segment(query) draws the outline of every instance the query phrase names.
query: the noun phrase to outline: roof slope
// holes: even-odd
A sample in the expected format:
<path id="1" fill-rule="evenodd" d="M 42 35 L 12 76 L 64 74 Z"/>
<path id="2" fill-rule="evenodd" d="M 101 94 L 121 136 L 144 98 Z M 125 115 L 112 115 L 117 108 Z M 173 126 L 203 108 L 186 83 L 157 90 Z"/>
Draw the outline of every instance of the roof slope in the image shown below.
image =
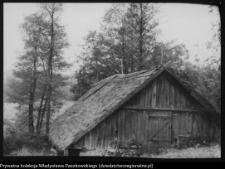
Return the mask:
<path id="1" fill-rule="evenodd" d="M 84 135 L 92 129 L 109 115 L 117 109 L 122 105 L 135 94 L 139 91 L 147 84 L 151 81 L 166 69 L 160 66 L 159 66 L 152 70 L 145 70 L 124 75 L 123 74 L 119 74 L 111 76 L 101 81 L 96 84 L 88 91 L 70 108 L 62 115 L 55 120 L 50 127 L 49 137 L 55 146 L 60 150 L 66 149 L 70 145 L 74 142 L 77 141 Z"/>

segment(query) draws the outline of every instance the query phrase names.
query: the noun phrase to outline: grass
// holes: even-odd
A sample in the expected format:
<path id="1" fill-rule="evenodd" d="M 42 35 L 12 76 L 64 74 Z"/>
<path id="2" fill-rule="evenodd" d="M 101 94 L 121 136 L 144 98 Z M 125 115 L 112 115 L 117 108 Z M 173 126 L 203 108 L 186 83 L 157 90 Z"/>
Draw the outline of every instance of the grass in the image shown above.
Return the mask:
<path id="1" fill-rule="evenodd" d="M 11 152 L 9 156 L 54 156 L 55 154 L 49 150 L 45 149 L 39 150 L 33 149 L 25 146 L 20 149 L 21 150 L 13 151 L 12 154 Z"/>
<path id="2" fill-rule="evenodd" d="M 178 149 L 168 149 L 163 152 L 163 153 L 157 155 L 153 155 L 145 154 L 141 157 L 158 158 L 221 158 L 221 147 L 218 145 L 213 145 L 215 146 L 207 147 L 189 148 L 180 150 Z"/>
<path id="3" fill-rule="evenodd" d="M 221 158 L 221 147 L 218 145 L 213 145 L 209 147 L 199 147 L 193 148 L 181 149 L 181 150 L 173 148 L 169 149 L 161 149 L 160 153 L 156 154 L 144 154 L 140 156 L 143 158 L 163 158 L 167 159 L 174 158 L 212 158 Z M 106 151 L 105 151 L 101 149 L 95 149 L 95 150 L 83 152 L 80 153 L 80 156 L 108 156 Z"/>
<path id="4" fill-rule="evenodd" d="M 157 155 L 151 154 L 145 154 L 140 157 L 149 158 L 167 158 L 165 159 L 174 158 L 221 158 L 221 147 L 218 145 L 213 145 L 215 146 L 207 147 L 189 148 L 180 150 L 178 149 L 168 149 L 163 151 L 165 152 L 160 152 L 162 153 Z M 21 150 L 14 151 L 8 156 L 55 156 L 54 152 L 51 151 L 46 149 L 36 150 L 25 146 L 20 149 Z M 98 151 L 96 150 L 97 151 L 92 151 L 88 153 L 82 153 L 79 155 L 84 156 L 100 156 L 104 154 L 104 152 L 99 150 Z"/>

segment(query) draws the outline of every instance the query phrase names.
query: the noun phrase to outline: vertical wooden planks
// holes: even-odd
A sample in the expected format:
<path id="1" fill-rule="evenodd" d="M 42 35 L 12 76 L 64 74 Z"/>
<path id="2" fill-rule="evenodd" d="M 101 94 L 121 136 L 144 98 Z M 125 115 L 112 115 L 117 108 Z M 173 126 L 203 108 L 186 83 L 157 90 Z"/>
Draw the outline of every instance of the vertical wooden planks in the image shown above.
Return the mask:
<path id="1" fill-rule="evenodd" d="M 141 95 L 143 92 L 143 96 L 142 105 L 144 107 L 148 106 L 146 104 L 147 99 L 148 101 L 147 96 L 147 87 L 145 87 L 143 91 L 142 90 Z"/>
<path id="2" fill-rule="evenodd" d="M 84 147 L 87 147 L 85 148 L 90 149 L 90 144 L 89 133 L 85 135 L 84 138 Z"/>
<path id="3" fill-rule="evenodd" d="M 165 106 L 166 108 L 170 108 L 170 85 L 169 81 L 165 78 L 165 101 L 166 99 L 165 104 L 166 102 Z"/>
<path id="4" fill-rule="evenodd" d="M 206 136 L 206 120 L 203 116 L 202 118 L 202 132 L 203 136 Z"/>
<path id="5" fill-rule="evenodd" d="M 169 89 L 168 96 L 168 102 L 169 100 L 168 104 L 168 108 L 172 108 L 173 107 L 172 98 L 173 100 L 172 93 L 172 85 L 167 79 L 168 87 L 168 91 Z"/>
<path id="6" fill-rule="evenodd" d="M 145 119 L 145 111 L 142 111 L 141 115 L 139 116 L 141 117 L 140 121 L 141 135 L 141 142 L 143 146 L 145 143 L 145 132 L 146 128 Z"/>
<path id="7" fill-rule="evenodd" d="M 175 96 L 175 88 L 173 84 L 171 84 L 171 102 L 172 108 L 175 108 L 176 107 L 175 102 L 176 101 Z"/>
<path id="8" fill-rule="evenodd" d="M 150 107 L 149 104 L 149 85 L 148 85 L 145 90 L 145 107 Z"/>
<path id="9" fill-rule="evenodd" d="M 152 107 L 152 95 L 153 89 L 152 84 L 150 87 L 149 85 L 148 92 L 148 97 L 147 104 L 148 102 L 147 106 L 149 107 Z"/>
<path id="10" fill-rule="evenodd" d="M 142 100 L 143 98 L 143 94 L 139 92 L 138 95 L 137 99 L 136 97 L 136 102 L 137 102 L 139 107 L 141 107 Z"/>
<path id="11" fill-rule="evenodd" d="M 184 108 L 184 97 L 183 93 L 180 93 L 180 108 Z"/>
<path id="12" fill-rule="evenodd" d="M 175 137 L 175 135 L 174 128 L 175 130 L 174 126 L 175 120 L 175 116 L 173 112 L 171 114 L 171 134 L 172 132 L 171 137 L 172 142 L 173 141 Z"/>
<path id="13" fill-rule="evenodd" d="M 183 122 L 183 127 L 184 133 L 182 134 L 187 135 L 187 125 L 188 115 L 185 111 L 183 114 L 183 119 L 184 117 Z"/>
<path id="14" fill-rule="evenodd" d="M 178 103 L 179 99 L 177 89 L 178 88 L 174 87 L 175 98 L 174 103 L 175 108 L 178 108 Z"/>
<path id="15" fill-rule="evenodd" d="M 206 124 L 206 135 L 209 136 L 210 136 L 210 135 L 211 131 L 210 133 L 211 125 L 211 121 L 210 123 L 209 119 L 207 119 Z"/>
<path id="16" fill-rule="evenodd" d="M 164 86 L 163 89 L 163 102 L 164 102 L 162 106 L 164 107 L 162 108 L 166 108 L 167 106 L 167 98 L 168 96 L 167 95 L 168 85 L 166 81 L 166 78 L 164 78 L 163 85 Z"/>
<path id="17" fill-rule="evenodd" d="M 130 111 L 127 110 L 125 111 L 124 112 L 124 117 L 125 121 L 124 126 L 124 138 L 123 136 L 124 140 L 123 139 L 125 146 L 128 146 L 129 138 L 130 137 L 132 137 L 132 133 L 129 132 L 132 131 L 132 125 L 131 127 L 132 122 L 132 118 L 131 120 L 132 115 L 132 111 L 128 110 Z M 128 113 L 129 111 L 129 115 Z"/>
<path id="18" fill-rule="evenodd" d="M 198 125 L 197 127 L 198 119 L 197 114 L 194 114 L 193 123 L 193 135 L 197 136 L 198 134 Z"/>
<path id="19" fill-rule="evenodd" d="M 148 143 L 148 140 L 149 126 L 148 112 L 146 111 L 144 111 L 144 116 L 143 116 L 145 123 L 145 127 L 144 131 L 145 129 L 144 133 L 144 137 L 145 141 L 144 143 L 147 147 Z"/>
<path id="20" fill-rule="evenodd" d="M 175 88 L 176 101 L 175 105 L 176 103 L 176 108 L 179 108 L 177 109 L 181 108 L 180 103 L 181 101 L 180 92 L 178 88 Z"/>
<path id="21" fill-rule="evenodd" d="M 186 107 L 184 108 L 189 109 L 190 109 L 190 103 L 189 98 L 185 96 L 185 100 L 186 104 L 185 103 Z"/>
<path id="22" fill-rule="evenodd" d="M 143 111 L 139 111 L 138 113 L 137 111 L 137 121 L 138 125 L 136 126 L 138 126 L 136 130 L 137 135 L 138 143 L 142 143 L 143 133 L 143 127 L 141 122 L 142 120 Z"/>
<path id="23" fill-rule="evenodd" d="M 109 142 L 108 129 L 107 120 L 105 120 L 104 123 L 104 141 L 105 139 L 104 144 L 104 148 L 107 148 L 109 146 Z"/>
<path id="24" fill-rule="evenodd" d="M 192 113 L 188 112 L 190 113 L 187 113 L 187 122 L 186 120 L 187 128 L 187 134 L 191 134 L 192 132 Z"/>
<path id="25" fill-rule="evenodd" d="M 155 84 L 156 86 L 156 105 L 154 106 L 159 107 L 160 107 L 160 106 L 161 102 L 160 104 L 161 100 L 160 102 L 161 97 L 162 93 L 161 95 L 162 85 L 162 78 L 160 78 L 162 77 L 158 78 Z"/>
<path id="26" fill-rule="evenodd" d="M 185 123 L 184 125 L 185 121 L 185 114 L 186 113 L 182 112 L 180 114 L 180 123 L 181 131 L 180 135 L 185 135 Z"/>
<path id="27" fill-rule="evenodd" d="M 177 129 L 179 129 L 178 136 L 181 135 L 182 135 L 183 131 L 182 118 L 182 112 L 179 112 L 178 115 L 178 124 L 179 128 Z"/>
<path id="28" fill-rule="evenodd" d="M 122 133 L 121 135 L 122 129 L 122 119 L 121 121 L 122 110 L 120 110 L 117 112 L 118 116 L 118 137 L 119 145 L 122 145 Z"/>
<path id="29" fill-rule="evenodd" d="M 124 115 L 125 117 L 125 110 L 121 110 L 120 115 L 121 113 L 120 119 L 121 117 L 121 130 L 120 128 L 121 132 L 121 142 L 124 147 L 125 137 L 125 135 L 124 137 L 125 133 L 124 130 L 125 132 L 125 127 L 126 123 L 125 119 Z"/>
<path id="30" fill-rule="evenodd" d="M 179 133 L 179 113 L 177 112 L 175 112 L 175 116 L 174 129 L 174 135 L 176 135 L 176 139 L 178 137 Z"/>
<path id="31" fill-rule="evenodd" d="M 141 93 L 140 91 L 138 95 L 139 95 L 138 101 L 139 99 L 138 103 L 139 101 L 139 106 L 142 107 L 143 107 L 144 95 L 143 89 Z"/>
<path id="32" fill-rule="evenodd" d="M 156 92 L 157 86 L 155 81 L 153 84 L 152 100 L 152 107 L 155 108 L 156 106 Z"/>
<path id="33" fill-rule="evenodd" d="M 199 114 L 199 131 L 201 137 L 203 134 L 203 119 L 202 115 Z"/>
<path id="34" fill-rule="evenodd" d="M 112 147 L 115 148 L 115 128 L 114 117 L 116 117 L 111 115 L 111 117 L 109 117 L 110 121 L 109 124 L 110 122 L 110 132 L 112 140 Z"/>
<path id="35" fill-rule="evenodd" d="M 160 84 L 159 83 L 160 88 L 159 92 L 156 94 L 159 95 L 159 102 L 158 107 L 161 108 L 165 107 L 165 80 L 164 76 L 161 76 L 161 82 L 159 82 Z"/>
<path id="36" fill-rule="evenodd" d="M 201 133 L 200 132 L 201 129 L 199 128 L 201 127 L 200 124 L 201 123 L 200 120 L 201 120 L 199 114 L 196 113 L 197 120 L 196 118 L 197 124 L 197 134 L 199 137 Z"/>

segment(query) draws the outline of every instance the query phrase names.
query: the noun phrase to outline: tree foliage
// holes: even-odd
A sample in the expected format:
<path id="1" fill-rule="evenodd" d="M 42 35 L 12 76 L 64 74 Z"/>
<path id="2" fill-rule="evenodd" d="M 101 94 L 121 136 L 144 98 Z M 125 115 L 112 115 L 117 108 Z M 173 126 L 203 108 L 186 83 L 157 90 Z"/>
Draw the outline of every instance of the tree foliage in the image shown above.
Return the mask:
<path id="1" fill-rule="evenodd" d="M 115 74 L 122 73 L 129 73 L 140 70 L 152 68 L 159 64 L 164 64 L 171 60 L 172 60 L 175 67 L 181 67 L 182 64 L 181 56 L 186 56 L 186 60 L 189 56 L 184 45 L 173 45 L 172 42 L 164 43 L 158 41 L 158 37 L 160 30 L 156 27 L 160 24 L 156 21 L 155 17 L 158 11 L 156 6 L 145 3 L 132 3 L 130 4 L 114 4 L 105 14 L 101 25 L 101 29 L 99 32 L 95 31 L 90 31 L 86 37 L 84 38 L 85 42 L 83 46 L 83 51 L 79 58 L 82 63 L 81 68 L 76 73 L 77 83 L 70 89 L 74 94 L 74 99 L 76 100 L 86 92 L 92 85 L 100 80 Z M 163 63 L 161 63 L 162 57 L 162 51 L 163 53 Z"/>
<path id="2" fill-rule="evenodd" d="M 206 59 L 202 65 L 192 64 L 189 60 L 189 52 L 184 44 L 174 45 L 173 41 L 165 43 L 159 41 L 158 36 L 161 32 L 158 28 L 159 20 L 156 21 L 155 17 L 159 11 L 155 5 L 144 3 L 139 3 L 123 4 L 113 4 L 111 8 L 104 15 L 100 31 L 90 31 L 84 39 L 83 51 L 79 58 L 82 64 L 79 70 L 75 74 L 78 83 L 71 87 L 71 90 L 74 94 L 74 100 L 76 100 L 86 92 L 92 85 L 101 80 L 114 74 L 123 73 L 129 73 L 144 69 L 150 69 L 160 64 L 165 64 L 170 62 L 169 66 L 173 68 L 180 78 L 194 85 L 194 88 L 198 91 L 214 105 L 219 113 L 220 111 L 221 100 L 220 87 L 221 83 L 220 62 L 220 56 L 217 52 L 218 57 L 212 56 Z M 213 29 L 217 30 L 212 41 L 208 43 L 208 48 L 218 51 L 220 44 L 220 24 L 214 24 Z"/>
<path id="3" fill-rule="evenodd" d="M 21 126 L 25 127 L 23 131 L 28 131 L 31 133 L 43 134 L 44 133 L 48 134 L 49 126 L 53 114 L 60 108 L 63 94 L 59 87 L 65 86 L 68 78 L 61 75 L 61 72 L 67 69 L 70 65 L 63 58 L 63 49 L 69 46 L 69 45 L 64 28 L 60 23 L 60 19 L 59 15 L 62 11 L 62 4 L 54 3 L 42 3 L 39 11 L 26 17 L 21 25 L 21 29 L 23 33 L 23 40 L 25 45 L 23 54 L 19 56 L 15 69 L 13 73 L 14 77 L 11 81 L 10 85 L 10 89 L 8 93 L 8 101 L 11 102 L 18 103 L 18 108 L 19 112 L 17 119 Z M 43 129 L 45 123 L 45 133 Z"/>

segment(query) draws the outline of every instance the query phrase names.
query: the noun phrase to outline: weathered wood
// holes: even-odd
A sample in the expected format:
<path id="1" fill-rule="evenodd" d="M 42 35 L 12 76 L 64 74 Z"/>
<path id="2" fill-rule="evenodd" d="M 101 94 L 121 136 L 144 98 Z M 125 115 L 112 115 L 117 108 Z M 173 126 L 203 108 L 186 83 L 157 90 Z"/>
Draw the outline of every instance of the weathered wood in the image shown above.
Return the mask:
<path id="1" fill-rule="evenodd" d="M 152 107 L 155 107 L 156 105 L 156 88 L 157 90 L 156 82 L 154 82 L 153 85 L 152 98 Z"/>
<path id="2" fill-rule="evenodd" d="M 151 141 L 166 142 L 171 142 L 171 140 L 169 139 L 156 139 L 152 138 Z"/>
<path id="3" fill-rule="evenodd" d="M 186 112 L 200 112 L 198 113 L 202 112 L 198 110 L 184 109 L 178 109 L 164 108 L 155 108 L 141 107 L 127 106 L 121 108 L 123 109 L 138 110 L 148 110 L 163 111 L 171 111 Z"/>
<path id="4" fill-rule="evenodd" d="M 164 104 L 163 97 L 163 90 L 164 84 L 163 77 L 161 77 L 156 81 L 157 83 L 156 82 L 157 87 L 156 102 L 156 107 L 163 107 L 163 102 Z"/>
<path id="5" fill-rule="evenodd" d="M 176 138 L 176 114 L 172 114 L 171 118 L 171 122 L 172 128 L 171 127 L 172 132 L 171 130 L 172 134 L 172 139 L 171 139 L 173 143 L 175 136 Z"/>
<path id="6" fill-rule="evenodd" d="M 187 133 L 187 129 L 186 125 L 187 117 L 187 113 L 182 114 L 183 116 L 183 129 L 185 136 Z"/>
<path id="7" fill-rule="evenodd" d="M 184 135 L 189 134 L 194 135 L 199 133 L 203 135 L 211 134 L 211 128 L 202 116 L 199 106 L 193 101 L 191 97 L 187 96 L 185 92 L 170 79 L 165 76 L 161 76 L 143 89 L 138 93 L 119 110 L 108 117 L 102 122 L 88 133 L 84 136 L 84 146 L 90 148 L 105 147 L 109 147 L 113 148 L 119 145 L 128 146 L 132 140 L 142 144 L 147 150 L 151 146 L 169 146 L 170 144 L 169 140 L 174 141 L 180 134 Z M 167 118 L 170 118 L 171 124 L 165 124 Z M 164 124 L 166 126 L 157 133 L 156 133 Z M 149 141 L 150 135 L 154 141 L 153 143 Z M 168 115 L 169 111 L 173 114 Z M 154 133 L 156 134 L 152 137 Z"/>
<path id="8" fill-rule="evenodd" d="M 178 87 L 174 81 L 166 76 L 163 75 L 157 79 L 144 88 L 131 99 L 126 105 L 127 106 L 143 107 L 156 108 L 166 108 L 187 109 L 195 109 L 199 110 L 199 106 L 194 106 L 195 103 L 192 101 L 193 99 L 192 97 L 187 95 L 187 92 L 182 89 L 178 84 Z"/>
<path id="9" fill-rule="evenodd" d="M 175 88 L 176 96 L 176 108 L 180 109 L 181 107 L 181 94 L 179 89 L 177 88 Z"/>
<path id="10" fill-rule="evenodd" d="M 171 118 L 171 116 L 169 115 L 149 115 L 149 117 L 164 118 Z"/>
<path id="11" fill-rule="evenodd" d="M 184 97 L 184 96 L 181 92 L 180 95 L 180 106 L 183 110 L 184 106 L 184 100 L 185 102 Z"/>
<path id="12" fill-rule="evenodd" d="M 155 135 L 159 133 L 159 131 L 161 131 L 166 125 L 170 120 L 171 119 L 167 120 L 163 126 L 162 126 L 157 130 L 156 131 L 152 136 L 151 135 L 149 140 L 151 140 Z"/>
<path id="13" fill-rule="evenodd" d="M 153 107 L 153 103 L 152 105 L 153 101 L 153 94 L 152 96 L 153 90 L 153 85 L 150 86 L 149 94 L 150 98 L 149 103 L 150 106 L 148 107 Z"/>
<path id="14" fill-rule="evenodd" d="M 166 87 L 166 103 L 165 107 L 170 107 L 170 84 L 167 79 L 165 79 Z"/>

